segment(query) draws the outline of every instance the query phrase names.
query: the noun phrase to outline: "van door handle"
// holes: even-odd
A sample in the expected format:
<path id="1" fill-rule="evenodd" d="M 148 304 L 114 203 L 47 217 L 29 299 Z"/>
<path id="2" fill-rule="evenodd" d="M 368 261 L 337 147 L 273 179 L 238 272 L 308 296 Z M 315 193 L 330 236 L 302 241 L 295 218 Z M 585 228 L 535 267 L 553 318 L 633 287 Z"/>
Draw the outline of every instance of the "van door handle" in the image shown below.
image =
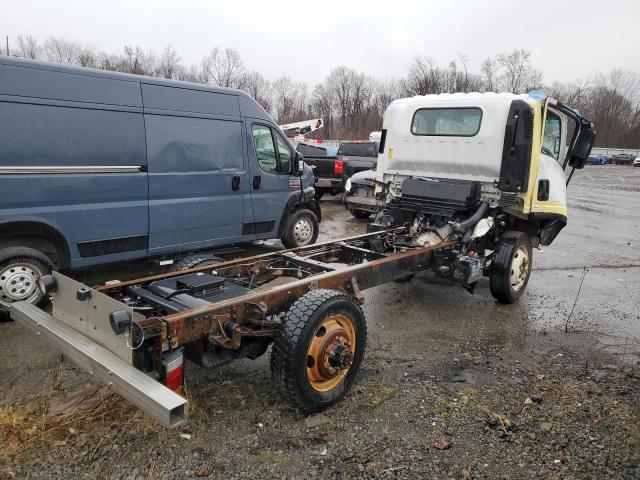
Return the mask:
<path id="1" fill-rule="evenodd" d="M 260 189 L 261 181 L 261 176 L 257 175 L 253 177 L 253 188 L 257 190 Z"/>
<path id="2" fill-rule="evenodd" d="M 240 188 L 240 176 L 238 175 L 234 175 L 232 179 L 232 190 L 234 191 L 238 191 Z"/>

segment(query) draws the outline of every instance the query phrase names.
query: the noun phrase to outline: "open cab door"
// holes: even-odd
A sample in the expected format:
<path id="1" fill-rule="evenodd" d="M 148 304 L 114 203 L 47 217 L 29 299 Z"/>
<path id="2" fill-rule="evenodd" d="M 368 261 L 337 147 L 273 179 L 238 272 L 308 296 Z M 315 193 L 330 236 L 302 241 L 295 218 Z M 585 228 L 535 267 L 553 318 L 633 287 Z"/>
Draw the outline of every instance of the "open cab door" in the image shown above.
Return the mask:
<path id="1" fill-rule="evenodd" d="M 554 107 L 576 123 L 571 140 L 568 145 L 568 150 L 565 157 L 564 164 L 565 170 L 568 164 L 572 169 L 566 183 L 568 184 L 575 170 L 584 168 L 584 167 L 593 147 L 596 137 L 596 133 L 591 122 L 580 115 L 579 112 L 557 101 Z"/>

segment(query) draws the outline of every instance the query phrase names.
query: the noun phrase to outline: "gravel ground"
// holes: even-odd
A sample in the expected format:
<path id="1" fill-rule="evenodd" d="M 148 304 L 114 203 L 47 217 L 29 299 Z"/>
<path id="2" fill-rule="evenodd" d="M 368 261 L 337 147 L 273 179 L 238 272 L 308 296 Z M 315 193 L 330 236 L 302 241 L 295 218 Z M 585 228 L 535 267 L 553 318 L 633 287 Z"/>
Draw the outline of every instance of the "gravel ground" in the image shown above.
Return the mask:
<path id="1" fill-rule="evenodd" d="M 495 305 L 484 281 L 473 295 L 424 273 L 405 284 L 387 284 L 365 292 L 365 312 L 369 325 L 368 350 L 356 385 L 344 400 L 321 414 L 302 416 L 273 392 L 268 369 L 268 356 L 209 371 L 190 366 L 187 373 L 192 424 L 174 432 L 161 428 L 125 401 L 112 394 L 91 411 L 62 416 L 43 414 L 56 396 L 86 387 L 87 377 L 57 356 L 49 347 L 14 323 L 0 324 L 0 347 L 4 353 L 0 368 L 0 477 L 13 478 L 421 478 L 481 479 L 512 478 L 568 479 L 640 478 L 640 372 L 639 357 L 640 321 L 637 287 L 640 283 L 640 262 L 637 251 L 640 228 L 640 170 L 622 166 L 589 167 L 576 175 L 570 188 L 570 223 L 553 245 L 535 253 L 534 270 L 527 294 L 516 306 Z M 366 223 L 351 218 L 334 198 L 323 201 L 322 238 L 335 238 L 362 231 Z M 87 282 L 137 276 L 153 267 L 136 265 L 106 273 L 98 270 L 77 274 Z"/>

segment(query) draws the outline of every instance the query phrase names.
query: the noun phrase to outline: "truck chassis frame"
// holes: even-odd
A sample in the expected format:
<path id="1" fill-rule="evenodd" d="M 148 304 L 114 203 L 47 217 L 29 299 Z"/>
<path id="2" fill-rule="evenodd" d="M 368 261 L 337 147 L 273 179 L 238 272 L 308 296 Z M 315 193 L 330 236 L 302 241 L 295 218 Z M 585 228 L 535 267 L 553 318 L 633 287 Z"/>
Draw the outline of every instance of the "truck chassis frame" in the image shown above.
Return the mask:
<path id="1" fill-rule="evenodd" d="M 189 358 L 203 365 L 203 341 L 222 350 L 239 352 L 243 345 L 255 342 L 262 348 L 255 356 L 262 354 L 277 334 L 281 323 L 277 318 L 297 300 L 314 289 L 326 289 L 339 291 L 350 296 L 359 304 L 365 303 L 361 291 L 388 282 L 405 278 L 431 267 L 434 253 L 445 254 L 455 246 L 455 242 L 446 242 L 430 247 L 395 247 L 395 240 L 408 232 L 406 228 L 397 228 L 324 243 L 237 259 L 128 281 L 114 281 L 92 290 L 54 271 L 59 289 L 52 298 L 53 310 L 52 315 L 23 302 L 12 304 L 11 312 L 14 319 L 45 335 L 57 348 L 165 426 L 174 427 L 187 422 L 187 403 L 185 399 L 159 383 L 164 353 L 184 347 Z M 175 308 L 171 301 L 154 296 L 144 289 L 145 285 L 189 274 L 200 275 L 207 274 L 223 278 L 231 296 L 194 308 Z M 122 344 L 122 332 L 116 331 L 106 312 L 119 306 L 130 315 L 129 340 L 131 352 L 115 352 L 111 337 Z M 131 298 L 141 299 L 155 304 L 165 314 L 144 316 L 127 303 Z M 88 302 L 83 313 L 66 314 L 84 302 Z M 270 284 L 285 279 L 286 283 Z"/>

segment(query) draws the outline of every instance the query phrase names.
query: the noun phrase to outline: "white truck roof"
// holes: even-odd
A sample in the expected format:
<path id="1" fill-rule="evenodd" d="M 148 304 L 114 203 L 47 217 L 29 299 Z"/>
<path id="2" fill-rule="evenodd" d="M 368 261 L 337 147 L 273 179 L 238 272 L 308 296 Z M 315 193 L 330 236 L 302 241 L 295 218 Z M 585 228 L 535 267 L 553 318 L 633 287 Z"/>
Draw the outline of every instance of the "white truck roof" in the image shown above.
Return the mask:
<path id="1" fill-rule="evenodd" d="M 420 175 L 421 176 L 490 182 L 499 179 L 506 122 L 512 100 L 522 100 L 533 105 L 535 101 L 528 95 L 519 95 L 507 93 L 453 93 L 410 97 L 393 101 L 386 110 L 383 125 L 387 132 L 384 154 L 380 154 L 378 161 L 377 178 L 385 182 L 397 177 Z M 458 114 L 450 109 L 478 108 L 479 124 L 475 135 L 458 135 L 445 125 L 434 131 L 428 131 L 436 123 L 447 123 L 447 118 Z M 432 112 L 415 113 L 422 109 L 431 110 L 444 110 L 443 114 Z M 443 119 L 434 121 L 434 116 L 442 115 Z M 478 119 L 476 114 L 473 120 L 476 126 Z"/>

